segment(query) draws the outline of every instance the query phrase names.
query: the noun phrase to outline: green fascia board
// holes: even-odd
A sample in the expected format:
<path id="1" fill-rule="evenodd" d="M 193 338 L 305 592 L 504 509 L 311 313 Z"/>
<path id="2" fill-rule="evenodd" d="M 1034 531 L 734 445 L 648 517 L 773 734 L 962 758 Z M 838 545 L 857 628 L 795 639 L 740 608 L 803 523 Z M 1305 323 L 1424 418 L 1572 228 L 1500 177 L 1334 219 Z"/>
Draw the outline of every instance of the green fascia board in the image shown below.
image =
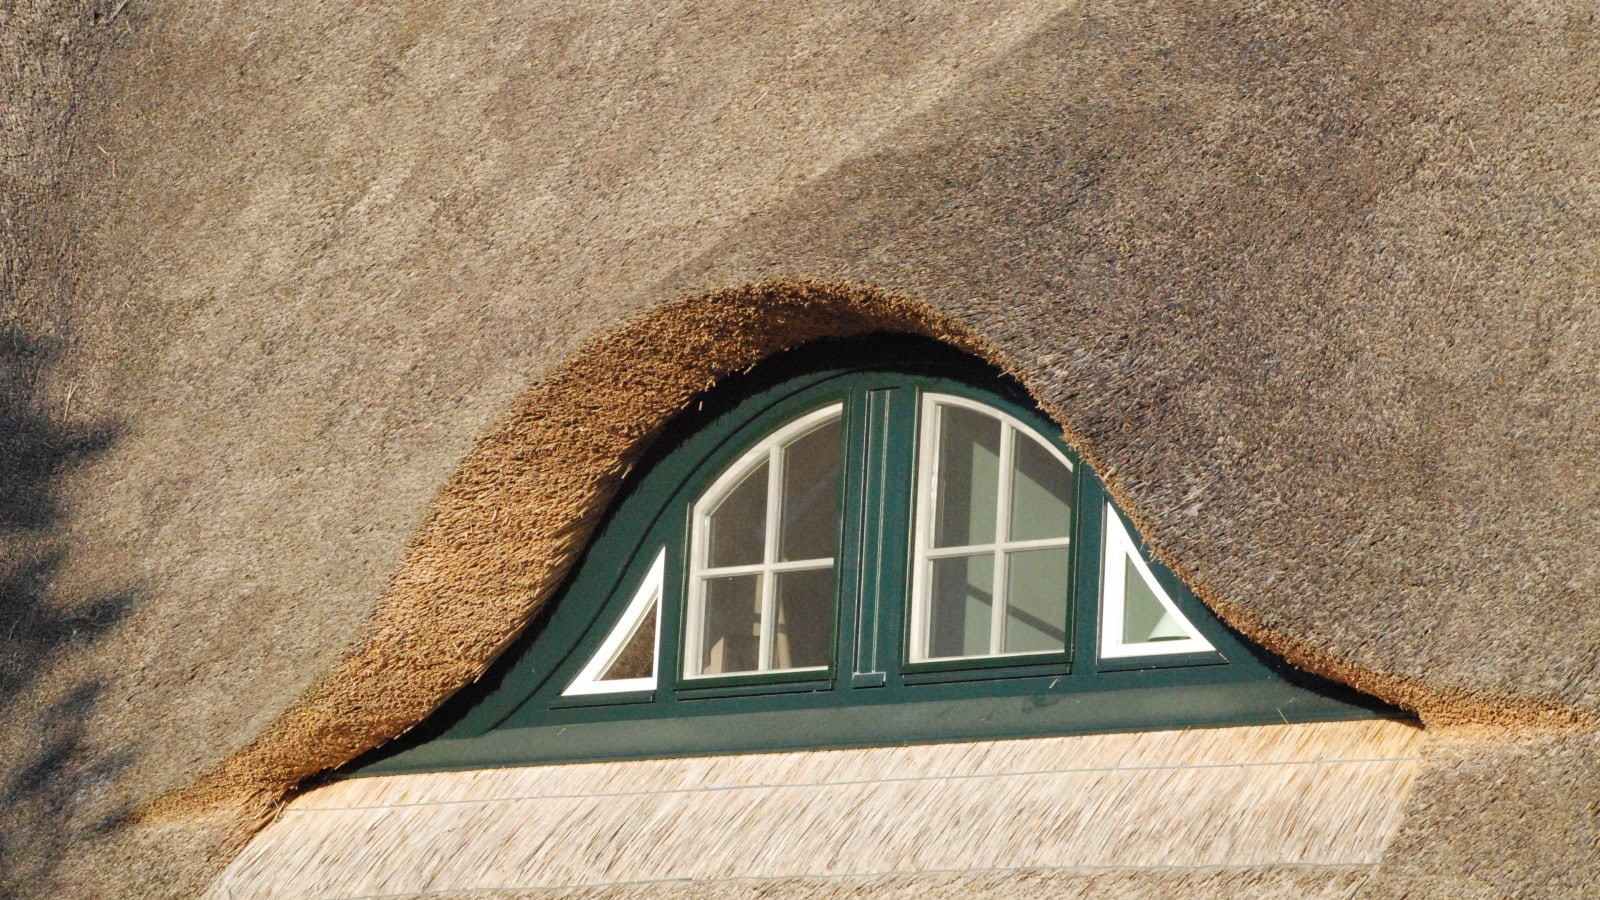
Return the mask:
<path id="1" fill-rule="evenodd" d="M 374 758 L 346 774 L 367 776 L 532 765 L 803 750 L 999 740 L 1051 736 L 1404 717 L 1397 710 L 1355 695 L 1339 698 L 1278 680 L 1239 684 L 1154 685 L 1101 692 L 980 696 L 916 702 L 899 702 L 727 712 L 656 719 L 626 719 L 501 729 L 474 738 L 434 740 L 393 756 Z"/>

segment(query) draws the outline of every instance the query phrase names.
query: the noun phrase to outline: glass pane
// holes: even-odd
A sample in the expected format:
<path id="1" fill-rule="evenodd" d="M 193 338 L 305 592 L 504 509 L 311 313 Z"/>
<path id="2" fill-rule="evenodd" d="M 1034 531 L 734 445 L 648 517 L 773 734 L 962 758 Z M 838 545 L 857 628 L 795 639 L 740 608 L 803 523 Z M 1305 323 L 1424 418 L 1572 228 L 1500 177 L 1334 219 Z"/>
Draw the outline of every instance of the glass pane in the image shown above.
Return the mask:
<path id="1" fill-rule="evenodd" d="M 1126 644 L 1185 639 L 1189 635 L 1164 607 L 1132 560 L 1124 556 L 1125 562 L 1124 612 L 1122 641 Z"/>
<path id="2" fill-rule="evenodd" d="M 963 407 L 943 405 L 939 407 L 939 440 L 934 531 L 934 547 L 950 547 L 993 542 L 997 508 L 998 469 L 1001 423 L 994 418 Z"/>
<path id="3" fill-rule="evenodd" d="M 1070 551 L 1065 547 L 1007 553 L 1005 604 L 1006 612 L 1005 653 L 1060 651 L 1065 650 L 1069 584 Z"/>
<path id="4" fill-rule="evenodd" d="M 829 663 L 832 619 L 834 604 L 834 569 L 826 568 L 776 574 L 777 604 L 777 618 L 772 655 L 772 666 L 777 669 L 825 666 Z"/>
<path id="5" fill-rule="evenodd" d="M 830 558 L 834 556 L 838 523 L 837 511 L 840 471 L 841 420 L 836 418 L 787 445 L 783 452 L 782 510 L 779 559 L 785 561 Z"/>
<path id="6" fill-rule="evenodd" d="M 656 622 L 656 607 L 652 606 L 611 665 L 597 680 L 603 681 L 648 678 L 654 674 L 654 661 Z"/>
<path id="7" fill-rule="evenodd" d="M 759 660 L 760 575 L 751 574 L 705 579 L 704 617 L 700 673 L 706 675 L 757 670 Z"/>
<path id="8" fill-rule="evenodd" d="M 708 567 L 715 568 L 764 562 L 768 462 L 763 461 L 726 495 L 708 517 Z"/>
<path id="9" fill-rule="evenodd" d="M 994 556 L 986 553 L 981 555 L 937 559 L 932 561 L 931 595 L 929 609 L 929 658 L 989 655 Z"/>
<path id="10" fill-rule="evenodd" d="M 1071 518 L 1072 472 L 1053 455 L 1029 436 L 1018 433 L 1015 439 L 1011 506 L 1008 540 L 1026 540 L 1068 537 Z"/>

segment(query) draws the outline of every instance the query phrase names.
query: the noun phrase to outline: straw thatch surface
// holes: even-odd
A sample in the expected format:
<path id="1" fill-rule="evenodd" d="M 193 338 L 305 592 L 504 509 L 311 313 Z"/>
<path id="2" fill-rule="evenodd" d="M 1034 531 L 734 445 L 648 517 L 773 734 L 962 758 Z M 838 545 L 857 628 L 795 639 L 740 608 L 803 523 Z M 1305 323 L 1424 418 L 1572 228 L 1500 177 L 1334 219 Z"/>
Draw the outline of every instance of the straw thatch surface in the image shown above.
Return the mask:
<path id="1" fill-rule="evenodd" d="M 1189 897 L 1249 898 L 1306 898 L 1310 900 L 1347 900 L 1361 896 L 1371 879 L 1369 870 L 1316 866 L 1303 869 L 1262 870 L 1249 868 L 1085 871 L 1081 870 L 1003 870 L 906 876 L 852 877 L 745 882 L 735 881 L 613 885 L 597 888 L 455 892 L 447 891 L 429 897 L 485 900 L 546 900 L 550 898 L 625 900 L 722 900 L 761 897 L 808 898 L 888 898 L 892 900 L 918 900 L 929 897 L 1039 898 L 1043 897 L 1082 900 Z"/>
<path id="2" fill-rule="evenodd" d="M 1600 874 L 1581 830 L 1593 809 L 1576 789 L 1599 763 L 1590 733 L 1600 712 L 1600 412 L 1600 197 L 1600 29 L 1591 3 L 1212 2 L 626 5 L 540 3 L 343 5 L 123 3 L 3 6 L 5 310 L 4 674 L 0 737 L 7 890 L 101 893 L 138 870 L 153 890 L 193 888 L 295 780 L 398 733 L 475 674 L 551 590 L 630 457 L 660 422 L 710 381 L 805 337 L 892 328 L 944 336 L 999 361 L 1028 383 L 1124 498 L 1165 556 L 1231 621 L 1297 661 L 1418 709 L 1429 722 L 1486 728 L 1455 757 L 1427 763 L 1387 870 L 1448 885 L 1540 886 Z M 165 795 L 164 817 L 127 821 Z"/>
<path id="3" fill-rule="evenodd" d="M 609 763 L 356 779 L 313 790 L 287 807 L 212 886 L 211 896 L 347 897 L 419 894 L 428 891 L 588 887 L 691 880 L 701 882 L 878 876 L 1036 868 L 1179 867 L 1374 864 L 1394 833 L 1420 757 L 1420 731 L 1411 725 L 1379 721 L 657 761 Z"/>

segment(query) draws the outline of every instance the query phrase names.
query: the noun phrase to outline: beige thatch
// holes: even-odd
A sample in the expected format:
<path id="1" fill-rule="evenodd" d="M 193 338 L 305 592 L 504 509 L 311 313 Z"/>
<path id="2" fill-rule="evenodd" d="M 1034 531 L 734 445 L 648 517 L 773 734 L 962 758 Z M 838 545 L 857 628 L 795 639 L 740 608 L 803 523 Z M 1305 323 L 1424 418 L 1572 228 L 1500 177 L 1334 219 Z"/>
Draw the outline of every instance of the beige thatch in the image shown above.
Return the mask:
<path id="1" fill-rule="evenodd" d="M 710 889 L 732 882 L 902 876 L 929 873 L 1128 868 L 1194 869 L 1281 866 L 1374 866 L 1394 833 L 1420 760 L 1420 730 L 1404 723 L 1374 721 L 636 762 L 605 763 L 353 779 L 312 790 L 291 803 L 210 888 L 215 898 L 404 896 L 443 891 L 616 888 L 688 882 Z"/>
<path id="2" fill-rule="evenodd" d="M 1326 4 L 1286 0 L 658 5 L 391 3 L 378 10 L 329 3 L 10 2 L 0 11 L 0 723 L 0 894 L 199 892 L 301 779 L 401 733 L 480 671 L 554 589 L 625 469 L 662 422 L 708 384 L 806 338 L 890 329 L 940 336 L 1016 373 L 1104 476 L 1165 557 L 1224 618 L 1293 661 L 1412 708 L 1437 732 L 1395 834 L 1376 869 L 1095 877 L 1105 889 L 1226 893 L 1357 883 L 1363 893 L 1581 893 L 1600 876 L 1592 798 L 1600 795 L 1600 476 L 1600 302 L 1600 29 L 1591 3 Z M 909 883 L 837 883 L 837 890 L 919 890 Z"/>

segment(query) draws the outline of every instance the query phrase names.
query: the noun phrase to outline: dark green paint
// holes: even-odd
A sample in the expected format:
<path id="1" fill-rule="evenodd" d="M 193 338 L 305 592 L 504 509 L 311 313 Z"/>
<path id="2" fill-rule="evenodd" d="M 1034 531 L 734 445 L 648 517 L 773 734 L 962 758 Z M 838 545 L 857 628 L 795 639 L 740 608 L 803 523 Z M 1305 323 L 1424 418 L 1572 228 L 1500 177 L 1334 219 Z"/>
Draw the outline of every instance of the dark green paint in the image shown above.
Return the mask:
<path id="1" fill-rule="evenodd" d="M 1058 432 L 1015 385 L 980 364 L 942 348 L 885 338 L 867 354 L 868 344 L 795 354 L 709 394 L 700 413 L 676 420 L 618 501 L 559 597 L 483 680 L 463 691 L 413 734 L 358 761 L 351 774 L 374 774 L 520 764 L 941 741 L 1402 715 L 1377 701 L 1298 672 L 1252 646 L 1216 619 L 1166 567 L 1145 555 L 1154 576 L 1218 652 L 1100 662 L 1096 650 L 1105 491 L 1096 476 L 1058 439 L 1055 444 L 1074 462 L 1074 598 L 1065 653 L 906 664 L 915 443 L 920 391 L 965 395 L 1008 413 L 1052 439 Z M 682 679 L 688 519 L 693 502 L 744 450 L 790 420 L 836 401 L 846 404 L 831 670 Z M 559 696 L 618 620 L 658 551 L 667 548 L 658 691 L 566 698 Z M 850 358 L 872 358 L 872 369 L 827 364 Z"/>

